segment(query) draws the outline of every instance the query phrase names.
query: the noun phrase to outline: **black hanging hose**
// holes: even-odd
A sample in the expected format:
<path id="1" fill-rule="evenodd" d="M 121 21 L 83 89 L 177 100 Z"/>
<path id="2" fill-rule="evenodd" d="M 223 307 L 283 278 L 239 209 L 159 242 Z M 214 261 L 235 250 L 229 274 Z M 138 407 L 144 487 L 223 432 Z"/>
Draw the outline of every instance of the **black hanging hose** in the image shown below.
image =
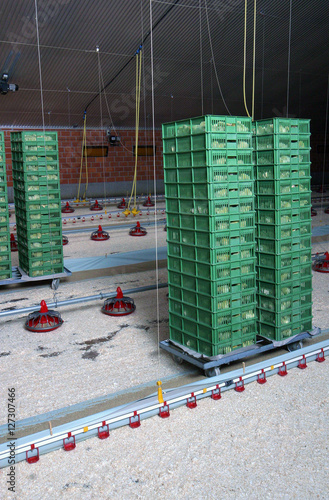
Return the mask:
<path id="1" fill-rule="evenodd" d="M 136 52 L 123 66 L 114 76 L 91 100 L 86 106 L 85 111 L 84 110 L 85 114 L 88 108 L 98 97 L 105 89 L 109 87 L 124 70 L 130 63 L 131 61 L 135 59 L 136 54 L 149 37 L 151 33 L 151 30 L 149 30 L 142 40 L 142 41 L 139 47 Z M 168 9 L 157 21 L 152 27 L 152 31 L 154 31 L 165 18 L 174 8 L 180 1 L 181 0 L 176 0 Z"/>

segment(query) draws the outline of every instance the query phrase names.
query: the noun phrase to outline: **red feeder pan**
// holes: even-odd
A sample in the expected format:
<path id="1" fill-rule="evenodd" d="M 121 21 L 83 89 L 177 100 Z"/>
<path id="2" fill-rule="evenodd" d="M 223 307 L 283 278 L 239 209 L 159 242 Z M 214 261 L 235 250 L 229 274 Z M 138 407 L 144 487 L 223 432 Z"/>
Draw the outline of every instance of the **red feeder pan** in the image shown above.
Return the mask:
<path id="1" fill-rule="evenodd" d="M 18 251 L 18 246 L 17 241 L 14 234 L 12 234 L 14 233 L 10 234 L 10 243 L 11 251 L 14 252 Z"/>
<path id="2" fill-rule="evenodd" d="M 329 251 L 325 252 L 323 257 L 321 257 L 317 255 L 316 258 L 314 265 L 314 271 L 320 272 L 323 273 L 329 273 Z"/>
<path id="3" fill-rule="evenodd" d="M 313 217 L 317 215 L 317 211 L 311 207 L 311 216 Z"/>
<path id="4" fill-rule="evenodd" d="M 119 286 L 117 289 L 117 296 L 106 300 L 105 301 L 102 308 L 102 312 L 108 315 L 113 316 L 123 316 L 128 315 L 134 312 L 136 308 L 133 299 L 123 296 L 123 292 Z"/>
<path id="5" fill-rule="evenodd" d="M 99 205 L 97 200 L 96 199 L 94 204 L 90 206 L 90 210 L 93 211 L 101 211 L 103 210 L 103 206 Z"/>
<path id="6" fill-rule="evenodd" d="M 126 208 L 126 202 L 124 198 L 123 197 L 121 201 L 117 206 L 118 209 L 122 209 Z"/>
<path id="7" fill-rule="evenodd" d="M 147 199 L 147 200 L 144 201 L 143 206 L 148 207 L 153 207 L 155 205 L 153 201 L 151 199 L 149 195 Z"/>
<path id="8" fill-rule="evenodd" d="M 29 315 L 25 323 L 25 328 L 30 331 L 35 332 L 49 332 L 54 330 L 62 325 L 63 323 L 60 313 L 52 310 L 48 310 L 48 308 L 45 301 L 43 299 L 40 304 L 41 306 L 40 311 L 36 311 L 30 314 Z"/>
<path id="9" fill-rule="evenodd" d="M 324 211 L 324 213 L 329 214 L 329 205 Z"/>
<path id="10" fill-rule="evenodd" d="M 129 235 L 134 236 L 145 236 L 147 233 L 146 229 L 140 226 L 139 220 L 134 227 L 130 229 L 129 234 Z"/>
<path id="11" fill-rule="evenodd" d="M 91 235 L 91 239 L 95 241 L 104 241 L 109 239 L 110 238 L 109 233 L 103 230 L 101 225 L 99 225 L 98 230 L 94 231 Z"/>
<path id="12" fill-rule="evenodd" d="M 71 213 L 75 212 L 75 209 L 69 205 L 69 202 L 66 202 L 66 204 L 61 210 L 62 213 Z"/>
<path id="13" fill-rule="evenodd" d="M 167 224 L 165 224 L 164 229 L 164 231 L 167 231 Z"/>
<path id="14" fill-rule="evenodd" d="M 324 186 L 320 186 L 320 187 L 317 191 L 317 193 L 326 193 L 326 190 Z"/>
<path id="15" fill-rule="evenodd" d="M 63 246 L 67 245 L 69 242 L 68 237 L 64 235 L 62 237 L 63 242 Z"/>

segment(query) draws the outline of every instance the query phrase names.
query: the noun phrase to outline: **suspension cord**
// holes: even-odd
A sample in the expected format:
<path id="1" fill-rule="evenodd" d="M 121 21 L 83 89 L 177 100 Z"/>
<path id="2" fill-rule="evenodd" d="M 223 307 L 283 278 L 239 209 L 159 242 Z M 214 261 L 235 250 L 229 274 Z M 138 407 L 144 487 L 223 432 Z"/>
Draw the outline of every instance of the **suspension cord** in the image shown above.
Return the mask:
<path id="1" fill-rule="evenodd" d="M 210 46 L 213 64 L 214 66 L 214 70 L 216 78 L 217 83 L 222 100 L 228 114 L 231 115 L 223 95 L 218 76 L 217 69 L 215 63 L 214 53 L 213 48 L 211 34 L 210 29 L 209 18 L 208 13 L 207 0 L 205 0 L 205 8 L 207 24 L 208 33 Z"/>
<path id="2" fill-rule="evenodd" d="M 106 190 L 105 169 L 105 158 L 106 157 L 102 156 L 102 164 L 103 178 L 104 198 L 104 202 L 106 199 Z M 98 46 L 97 45 L 96 50 L 98 58 L 98 69 L 99 85 L 99 89 L 101 89 L 101 70 L 100 55 L 100 51 Z M 100 92 L 100 119 L 101 135 L 103 132 L 103 118 L 102 99 L 102 95 Z M 107 213 L 106 209 L 105 208 L 105 213 Z"/>
<path id="3" fill-rule="evenodd" d="M 289 102 L 290 82 L 290 69 L 291 49 L 291 34 L 292 14 L 292 0 L 290 0 L 289 22 L 289 31 L 288 52 L 288 58 L 287 79 L 287 93 L 286 114 L 287 119 L 289 115 Z"/>
<path id="4" fill-rule="evenodd" d="M 324 181 L 325 177 L 326 159 L 327 140 L 328 124 L 328 114 L 329 94 L 329 73 L 328 75 L 327 89 L 326 106 L 325 129 L 324 146 L 323 170 L 322 173 L 322 187 L 321 206 L 321 210 L 323 209 L 324 193 Z"/>
<path id="5" fill-rule="evenodd" d="M 243 96 L 245 109 L 248 117 L 250 117 L 246 100 L 246 58 L 247 38 L 247 0 L 245 0 L 244 22 L 244 55 L 243 76 Z"/>
<path id="6" fill-rule="evenodd" d="M 160 349 L 159 345 L 160 341 L 160 330 L 159 323 L 160 325 L 159 306 L 159 286 L 158 253 L 157 226 L 157 219 L 156 215 L 157 209 L 156 184 L 156 172 L 155 149 L 155 111 L 154 88 L 154 68 L 153 45 L 152 14 L 152 0 L 150 0 L 149 6 L 150 5 L 151 47 L 151 80 L 152 88 L 151 92 L 152 100 L 152 122 L 153 156 L 153 162 L 154 184 L 154 193 L 155 205 L 154 209 L 155 231 L 155 244 L 156 256 L 155 260 L 156 282 L 156 302 L 157 324 L 157 357 L 158 361 L 157 366 L 158 380 L 160 375 Z"/>
<path id="7" fill-rule="evenodd" d="M 199 0 L 199 18 L 200 38 L 200 68 L 201 88 L 201 113 L 203 116 L 204 112 L 204 99 L 203 70 L 203 56 L 202 35 L 202 13 L 201 0 Z"/>
<path id="8" fill-rule="evenodd" d="M 142 56 L 142 46 L 136 53 L 136 104 L 135 127 L 135 162 L 133 184 L 131 194 L 128 203 L 127 210 L 124 212 L 130 213 L 130 207 L 132 198 L 134 197 L 134 211 L 137 212 L 136 205 L 136 192 L 137 176 L 138 154 L 139 125 L 140 111 L 140 98 L 141 88 Z"/>
<path id="9" fill-rule="evenodd" d="M 87 171 L 87 161 L 86 140 L 86 112 L 84 112 L 83 120 L 84 122 L 83 132 L 82 145 L 81 158 L 80 171 L 78 189 L 77 197 L 76 202 L 80 202 L 80 192 L 82 176 L 83 162 L 84 157 L 85 155 L 86 169 L 86 173 Z M 85 199 L 85 196 L 83 196 L 83 199 Z"/>
<path id="10" fill-rule="evenodd" d="M 255 68 L 256 48 L 256 30 L 257 4 L 257 0 L 254 0 L 254 22 L 253 43 L 253 70 L 252 91 L 252 121 L 254 121 L 255 113 Z"/>
<path id="11" fill-rule="evenodd" d="M 123 66 L 101 90 L 101 91 L 96 94 L 89 102 L 85 107 L 85 111 L 87 111 L 88 107 L 95 101 L 100 94 L 100 92 L 102 92 L 111 85 L 130 63 L 135 57 L 135 53 L 134 55 L 129 58 L 129 59 Z M 144 45 L 147 39 L 150 37 L 151 31 L 153 32 L 161 23 L 180 1 L 181 0 L 176 0 L 168 9 L 158 20 L 154 25 L 155 26 L 150 26 L 150 30 L 148 32 L 143 38 L 140 45 Z"/>

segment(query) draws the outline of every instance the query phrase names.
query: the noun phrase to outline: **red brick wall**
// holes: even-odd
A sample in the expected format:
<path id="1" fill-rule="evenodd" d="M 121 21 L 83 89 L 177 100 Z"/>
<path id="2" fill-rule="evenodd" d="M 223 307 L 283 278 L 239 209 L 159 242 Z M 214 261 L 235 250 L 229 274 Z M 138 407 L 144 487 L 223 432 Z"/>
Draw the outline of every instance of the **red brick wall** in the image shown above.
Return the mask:
<path id="1" fill-rule="evenodd" d="M 132 153 L 133 147 L 135 143 L 135 130 L 121 130 L 117 132 L 121 139 L 121 144 L 118 146 L 110 146 L 107 141 L 106 131 L 97 130 L 87 130 L 87 145 L 108 145 L 109 149 L 108 156 L 104 158 L 88 157 L 88 171 L 89 183 L 103 182 L 105 177 L 106 182 L 132 181 L 134 172 L 134 157 Z M 61 184 L 77 184 L 79 180 L 83 131 L 75 129 L 59 129 L 58 134 L 59 152 L 60 174 Z M 153 157 L 138 157 L 138 167 L 137 180 L 142 181 L 153 180 Z M 156 151 L 156 180 L 163 179 L 162 144 L 160 131 L 155 131 Z M 8 187 L 12 186 L 12 169 L 10 139 L 10 130 L 4 130 Z M 139 145 L 152 144 L 153 140 L 151 130 L 145 131 L 139 131 Z M 82 184 L 85 183 L 85 167 L 83 167 Z"/>

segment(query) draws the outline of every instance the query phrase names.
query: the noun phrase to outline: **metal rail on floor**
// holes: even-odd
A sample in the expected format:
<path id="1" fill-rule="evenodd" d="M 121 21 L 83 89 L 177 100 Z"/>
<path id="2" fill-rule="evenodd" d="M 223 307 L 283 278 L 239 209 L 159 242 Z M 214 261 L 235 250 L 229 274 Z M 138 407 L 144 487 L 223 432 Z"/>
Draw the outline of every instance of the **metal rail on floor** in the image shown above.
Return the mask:
<path id="1" fill-rule="evenodd" d="M 0 469 L 9 466 L 12 458 L 15 463 L 26 460 L 30 463 L 38 462 L 40 455 L 62 448 L 67 452 L 76 448 L 76 443 L 89 438 L 97 436 L 101 439 L 108 438 L 113 429 L 126 425 L 135 428 L 139 427 L 143 419 L 157 415 L 162 418 L 169 417 L 172 409 L 184 405 L 191 409 L 196 408 L 198 400 L 209 396 L 214 400 L 221 400 L 222 393 L 230 389 L 235 389 L 236 392 L 243 392 L 247 383 L 256 381 L 260 384 L 266 383 L 268 376 L 277 374 L 283 377 L 288 374 L 288 369 L 295 367 L 302 369 L 307 368 L 307 362 L 316 360 L 321 364 L 325 359 L 325 354 L 329 352 L 329 339 L 301 349 L 297 352 L 284 354 L 248 367 L 245 370 L 241 369 L 203 380 L 177 388 L 157 392 L 146 398 L 102 412 L 52 428 L 21 438 L 15 438 L 15 430 L 11 430 L 8 436 L 8 442 L 0 445 Z"/>

